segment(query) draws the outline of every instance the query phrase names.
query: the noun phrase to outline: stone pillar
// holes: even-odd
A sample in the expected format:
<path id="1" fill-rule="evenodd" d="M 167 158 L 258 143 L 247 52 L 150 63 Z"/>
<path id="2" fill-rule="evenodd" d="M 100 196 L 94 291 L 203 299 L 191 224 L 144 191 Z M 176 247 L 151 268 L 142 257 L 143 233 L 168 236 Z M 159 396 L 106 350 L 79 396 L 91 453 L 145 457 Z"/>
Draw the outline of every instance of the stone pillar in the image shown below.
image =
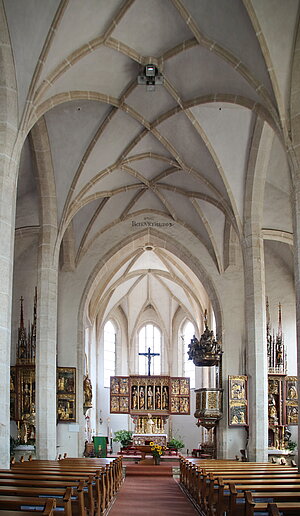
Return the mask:
<path id="1" fill-rule="evenodd" d="M 258 118 L 255 126 L 248 166 L 245 195 L 243 252 L 244 256 L 246 343 L 246 373 L 248 377 L 248 388 L 249 398 L 248 402 L 249 418 L 249 443 L 248 448 L 249 460 L 258 461 L 268 461 L 268 401 L 266 323 L 265 306 L 266 302 L 265 289 L 264 248 L 262 233 L 263 210 L 266 173 L 273 140 L 273 134 L 270 127 Z"/>
<path id="2" fill-rule="evenodd" d="M 296 325 L 297 347 L 297 373 L 298 379 L 300 374 L 300 180 L 299 175 L 294 182 L 294 211 L 293 209 L 294 217 L 294 262 L 295 266 L 294 277 L 295 284 L 296 306 Z M 300 453 L 300 441 L 299 422 L 298 424 L 298 463 L 299 465 Z M 298 383 L 298 411 L 300 415 L 300 411 L 299 398 L 300 400 L 299 382 Z"/>
<path id="3" fill-rule="evenodd" d="M 10 450 L 10 393 L 9 389 L 10 365 L 11 330 L 12 279 L 13 273 L 13 255 L 16 191 L 17 164 L 12 155 L 17 133 L 17 98 L 14 65 L 11 51 L 9 35 L 7 29 L 5 15 L 2 1 L 0 1 L 0 32 L 1 36 L 0 47 L 0 175 L 0 374 L 1 378 L 0 389 L 0 468 L 9 468 Z"/>
<path id="4" fill-rule="evenodd" d="M 57 237 L 57 215 L 55 189 L 52 166 L 51 154 L 45 122 L 41 118 L 32 129 L 31 138 L 37 166 L 37 180 L 40 186 L 41 206 L 41 222 L 38 263 L 37 330 L 36 375 L 36 436 L 37 458 L 42 459 L 55 459 L 56 455 L 56 380 L 57 306 L 58 262 L 58 253 L 54 253 Z"/>
<path id="5" fill-rule="evenodd" d="M 249 392 L 248 408 L 249 412 L 249 460 L 256 461 L 268 461 L 268 420 L 267 371 L 266 321 L 265 314 L 265 286 L 263 242 L 262 237 L 250 234 L 245 237 L 245 290 L 247 342 L 247 369 Z"/>
<path id="6" fill-rule="evenodd" d="M 291 81 L 291 104 L 290 108 L 291 116 L 291 132 L 293 145 L 290 149 L 290 153 L 293 176 L 294 181 L 293 185 L 294 201 L 293 209 L 294 221 L 294 245 L 295 271 L 294 275 L 295 279 L 296 307 L 296 323 L 297 345 L 297 373 L 299 379 L 300 371 L 300 99 L 299 92 L 300 70 L 300 26 L 298 25 L 293 61 Z M 298 464 L 300 464 L 300 433 L 298 424 Z M 298 386 L 298 400 L 300 399 L 300 392 Z M 298 409 L 300 415 L 300 406 L 298 401 Z"/>
<path id="7" fill-rule="evenodd" d="M 40 259 L 38 283 L 38 304 L 37 309 L 38 313 L 37 334 L 36 373 L 36 412 L 37 458 L 42 459 L 56 459 L 56 350 L 57 306 L 57 270 L 46 263 L 49 250 L 43 246 Z"/>

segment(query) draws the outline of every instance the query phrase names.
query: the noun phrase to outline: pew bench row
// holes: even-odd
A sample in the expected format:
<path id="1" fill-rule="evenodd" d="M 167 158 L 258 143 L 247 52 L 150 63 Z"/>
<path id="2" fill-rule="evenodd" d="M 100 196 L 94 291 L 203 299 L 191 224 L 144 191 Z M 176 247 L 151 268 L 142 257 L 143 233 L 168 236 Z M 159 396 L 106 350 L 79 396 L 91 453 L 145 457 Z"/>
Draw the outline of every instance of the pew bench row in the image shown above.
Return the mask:
<path id="1" fill-rule="evenodd" d="M 241 463 L 233 461 L 227 461 L 187 459 L 181 457 L 180 464 L 180 482 L 204 513 L 210 516 L 221 516 L 225 515 L 236 516 L 250 516 L 263 512 L 276 515 L 280 509 L 280 514 L 300 515 L 300 476 L 295 468 L 266 463 Z"/>
<path id="2" fill-rule="evenodd" d="M 43 510 L 45 514 L 75 516 L 101 516 L 107 511 L 123 480 L 122 461 L 120 457 L 115 459 L 75 459 L 67 458 L 57 461 L 43 461 L 35 460 L 19 463 L 13 463 L 10 470 L 0 470 L 0 512 L 3 508 L 17 510 L 22 506 L 25 510 L 19 513 L 24 516 L 27 507 L 32 506 Z M 45 503 L 48 498 L 54 500 L 56 506 L 49 509 L 51 502 Z"/>

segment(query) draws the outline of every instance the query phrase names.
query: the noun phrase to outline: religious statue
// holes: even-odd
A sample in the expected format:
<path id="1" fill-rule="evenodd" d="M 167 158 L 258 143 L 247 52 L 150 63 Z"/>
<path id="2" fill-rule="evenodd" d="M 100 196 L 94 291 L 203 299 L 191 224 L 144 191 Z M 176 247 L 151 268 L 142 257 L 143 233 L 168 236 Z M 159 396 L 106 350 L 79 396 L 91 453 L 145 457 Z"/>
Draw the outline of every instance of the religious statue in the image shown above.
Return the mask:
<path id="1" fill-rule="evenodd" d="M 87 407 L 92 407 L 92 386 L 91 381 L 88 376 L 89 375 L 85 375 L 83 383 L 84 395 L 84 406 Z"/>
<path id="2" fill-rule="evenodd" d="M 153 409 L 153 391 L 151 386 L 149 386 L 147 392 L 147 408 L 149 409 Z"/>
<path id="3" fill-rule="evenodd" d="M 295 385 L 293 384 L 291 384 L 288 391 L 288 399 L 297 399 L 297 390 Z"/>
<path id="4" fill-rule="evenodd" d="M 287 413 L 288 424 L 298 424 L 298 407 L 288 407 L 288 415 Z"/>
<path id="5" fill-rule="evenodd" d="M 278 418 L 276 406 L 276 402 L 275 398 L 273 394 L 269 394 L 268 399 L 268 408 L 269 420 L 271 424 L 278 424 Z"/>
<path id="6" fill-rule="evenodd" d="M 140 387 L 139 396 L 139 407 L 142 411 L 144 409 L 145 405 L 145 396 L 144 387 Z"/>
<path id="7" fill-rule="evenodd" d="M 155 394 L 155 408 L 159 410 L 160 408 L 161 410 L 161 397 L 160 388 L 158 387 L 156 387 Z"/>
<path id="8" fill-rule="evenodd" d="M 138 409 L 138 398 L 137 387 L 135 386 L 133 386 L 132 391 L 132 408 L 134 409 Z"/>
<path id="9" fill-rule="evenodd" d="M 19 437 L 21 444 L 27 444 L 28 436 L 28 427 L 27 422 L 23 420 L 20 425 L 19 430 Z"/>
<path id="10" fill-rule="evenodd" d="M 149 412 L 148 417 L 146 424 L 146 433 L 149 434 L 153 434 L 154 421 L 153 421 L 150 413 Z"/>
<path id="11" fill-rule="evenodd" d="M 26 383 L 24 388 L 23 395 L 23 407 L 24 413 L 30 413 L 31 397 L 30 388 L 28 383 Z"/>
<path id="12" fill-rule="evenodd" d="M 163 410 L 167 410 L 169 405 L 169 400 L 168 391 L 166 386 L 163 387 L 162 398 L 162 408 Z"/>

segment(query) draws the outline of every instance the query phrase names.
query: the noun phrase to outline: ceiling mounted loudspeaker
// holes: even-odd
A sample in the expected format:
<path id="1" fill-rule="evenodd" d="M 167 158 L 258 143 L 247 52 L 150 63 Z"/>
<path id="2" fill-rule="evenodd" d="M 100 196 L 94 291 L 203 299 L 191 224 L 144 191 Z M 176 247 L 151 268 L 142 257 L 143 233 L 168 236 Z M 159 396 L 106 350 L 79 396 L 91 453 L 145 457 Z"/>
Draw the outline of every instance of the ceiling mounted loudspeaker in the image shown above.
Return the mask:
<path id="1" fill-rule="evenodd" d="M 147 64 L 144 68 L 142 74 L 138 76 L 138 84 L 141 85 L 146 85 L 147 92 L 148 91 L 155 91 L 155 86 L 158 85 L 162 85 L 163 83 L 163 76 L 159 73 L 158 69 L 155 65 L 151 64 Z"/>

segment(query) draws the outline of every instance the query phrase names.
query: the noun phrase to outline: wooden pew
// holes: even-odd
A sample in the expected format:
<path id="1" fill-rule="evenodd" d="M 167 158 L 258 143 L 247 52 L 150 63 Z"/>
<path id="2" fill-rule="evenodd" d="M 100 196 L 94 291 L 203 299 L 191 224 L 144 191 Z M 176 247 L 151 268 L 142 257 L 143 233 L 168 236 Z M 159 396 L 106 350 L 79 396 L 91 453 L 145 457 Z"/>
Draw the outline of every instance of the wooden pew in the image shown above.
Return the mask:
<path id="1" fill-rule="evenodd" d="M 82 486 L 77 487 L 75 493 L 71 487 L 66 488 L 54 487 L 48 483 L 46 487 L 40 484 L 38 486 L 26 485 L 27 486 L 6 485 L 0 484 L 0 501 L 2 496 L 9 496 L 17 494 L 18 496 L 27 497 L 25 496 L 36 497 L 51 497 L 55 499 L 59 498 L 64 499 L 70 490 L 71 494 L 70 503 L 68 500 L 68 510 L 71 505 L 71 511 L 67 510 L 66 514 L 72 514 L 72 516 L 86 516 L 86 512 L 84 502 L 83 483 L 82 481 Z M 60 499 L 56 506 L 60 508 Z"/>
<path id="2" fill-rule="evenodd" d="M 274 502 L 260 502 L 256 503 L 254 499 L 253 494 L 249 491 L 245 491 L 245 513 L 244 511 L 245 516 L 253 516 L 258 513 L 261 512 L 265 513 L 266 511 L 270 511 L 270 505 L 272 505 L 274 511 L 277 510 L 278 516 L 282 511 L 286 515 L 295 516 L 299 516 L 300 512 L 300 501 L 290 501 L 286 500 L 280 501 L 275 500 Z"/>
<path id="3" fill-rule="evenodd" d="M 119 488 L 123 479 L 122 468 L 122 457 L 116 459 L 112 458 L 97 459 L 65 458 L 58 461 L 44 461 L 36 460 L 19 463 L 12 463 L 11 470 L 5 470 L 5 477 L 13 475 L 15 479 L 19 480 L 28 478 L 28 475 L 35 475 L 39 478 L 45 479 L 45 475 L 48 477 L 49 481 L 62 479 L 63 474 L 64 478 L 73 479 L 75 474 L 77 478 L 90 477 L 91 472 L 95 475 L 91 483 L 95 485 L 93 490 L 94 508 L 97 514 L 103 513 L 106 509 Z M 91 507 L 91 496 L 89 496 L 89 513 L 93 514 Z M 0 470 L 0 483 L 4 471 Z"/>
<path id="4" fill-rule="evenodd" d="M 43 510 L 39 511 L 38 514 L 40 514 L 50 516 L 54 516 L 54 510 L 56 506 L 55 500 L 53 499 L 47 499 L 44 504 L 44 506 Z M 5 509 L 0 509 L 0 515 L 3 516 L 32 516 L 33 512 L 31 511 L 19 510 L 9 510 L 9 512 Z"/>
<path id="5" fill-rule="evenodd" d="M 218 461 L 214 460 L 208 461 L 191 460 L 182 459 L 181 464 L 181 481 L 186 488 L 204 512 L 208 514 L 223 514 L 229 505 L 229 494 L 224 500 L 224 487 L 228 489 L 228 482 L 232 478 L 241 483 L 246 487 L 249 482 L 248 489 L 253 489 L 257 483 L 261 484 L 267 482 L 277 483 L 286 493 L 293 481 L 294 487 L 292 488 L 298 490 L 300 486 L 300 476 L 296 473 L 294 469 L 284 466 L 275 465 L 268 463 L 239 463 L 231 461 Z M 220 478 L 216 480 L 214 476 L 222 474 L 226 480 Z M 202 467 L 204 464 L 208 471 Z"/>
<path id="6" fill-rule="evenodd" d="M 244 479 L 240 479 L 236 484 L 230 481 L 224 482 L 222 478 L 218 478 L 215 485 L 218 487 L 210 493 L 207 499 L 207 506 L 210 507 L 210 511 L 214 511 L 217 514 L 223 514 L 226 510 L 231 514 L 240 514 L 239 509 L 239 501 L 244 498 L 244 490 L 250 490 L 256 493 L 263 492 L 273 493 L 292 492 L 299 495 L 300 491 L 300 482 L 299 478 L 293 479 L 294 478 L 287 479 L 284 477 L 275 479 L 258 477 L 250 479 L 246 477 Z"/>
<path id="7" fill-rule="evenodd" d="M 45 509 L 45 503 L 48 500 L 37 496 L 22 496 L 14 494 L 15 495 L 0 495 L 0 509 L 7 509 L 7 515 L 9 515 L 9 510 L 17 510 L 21 511 L 21 508 L 28 506 L 28 511 L 33 511 L 30 507 L 35 507 L 34 512 Z M 53 508 L 53 514 L 58 514 L 68 516 L 72 516 L 71 499 L 71 492 L 66 490 L 64 497 L 61 500 L 60 498 L 54 499 L 55 501 L 56 508 L 60 508 L 63 510 L 57 511 Z"/>
<path id="8" fill-rule="evenodd" d="M 110 502 L 112 498 L 116 493 L 120 486 L 123 479 L 122 468 L 122 458 L 90 458 L 89 459 L 83 458 L 66 458 L 59 461 L 43 461 L 37 460 L 25 463 L 21 465 L 17 463 L 12 466 L 13 471 L 23 471 L 23 465 L 33 471 L 39 471 L 41 467 L 47 466 L 48 471 L 62 471 L 66 472 L 70 470 L 73 474 L 75 469 L 78 472 L 90 472 L 92 467 L 97 474 L 101 468 L 104 476 L 104 487 L 106 494 L 106 505 Z"/>
<path id="9" fill-rule="evenodd" d="M 72 501 L 72 509 L 75 515 L 84 516 L 86 515 L 86 508 L 90 514 L 94 513 L 95 500 L 96 495 L 93 489 L 93 477 L 91 474 L 90 478 L 73 479 L 70 477 L 65 477 L 61 475 L 52 475 L 42 474 L 38 475 L 30 473 L 16 474 L 12 474 L 9 472 L 8 474 L 0 473 L 0 488 L 4 489 L 8 487 L 15 489 L 16 493 L 20 489 L 28 487 L 34 489 L 44 490 L 46 492 L 51 493 L 51 492 L 55 493 L 57 489 L 68 489 L 73 489 L 75 497 Z"/>
<path id="10" fill-rule="evenodd" d="M 78 459 L 72 461 L 65 464 L 63 459 L 57 465 L 56 461 L 47 461 L 42 463 L 39 461 L 34 461 L 30 463 L 15 464 L 12 468 L 12 473 L 16 476 L 32 474 L 40 476 L 47 475 L 51 479 L 60 475 L 66 477 L 75 478 L 90 477 L 93 472 L 93 478 L 90 484 L 94 486 L 93 495 L 95 508 L 100 507 L 99 513 L 104 512 L 109 505 L 116 490 L 114 485 L 113 468 L 112 460 L 107 460 L 92 464 L 90 463 L 86 466 L 82 464 L 78 464 Z M 0 472 L 0 480 L 1 478 L 1 470 Z"/>

